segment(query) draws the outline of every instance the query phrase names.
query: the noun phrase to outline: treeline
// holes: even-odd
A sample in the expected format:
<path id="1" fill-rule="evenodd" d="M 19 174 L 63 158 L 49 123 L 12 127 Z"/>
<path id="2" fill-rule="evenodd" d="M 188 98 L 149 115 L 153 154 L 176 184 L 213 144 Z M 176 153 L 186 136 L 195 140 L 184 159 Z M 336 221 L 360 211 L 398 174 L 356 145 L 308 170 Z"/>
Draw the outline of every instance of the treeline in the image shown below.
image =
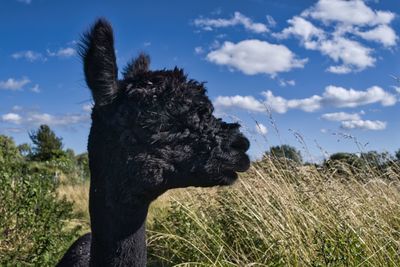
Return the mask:
<path id="1" fill-rule="evenodd" d="M 279 159 L 285 159 L 297 164 L 304 165 L 329 166 L 336 162 L 346 163 L 353 166 L 357 167 L 361 167 L 367 165 L 371 167 L 375 167 L 384 168 L 391 165 L 392 163 L 400 161 L 400 149 L 396 151 L 394 155 L 393 155 L 388 152 L 383 152 L 371 151 L 356 153 L 338 152 L 330 155 L 328 159 L 323 160 L 320 164 L 304 162 L 303 158 L 300 151 L 293 147 L 289 145 L 283 145 L 279 146 L 272 146 L 264 155 L 264 157 L 273 157 Z"/>

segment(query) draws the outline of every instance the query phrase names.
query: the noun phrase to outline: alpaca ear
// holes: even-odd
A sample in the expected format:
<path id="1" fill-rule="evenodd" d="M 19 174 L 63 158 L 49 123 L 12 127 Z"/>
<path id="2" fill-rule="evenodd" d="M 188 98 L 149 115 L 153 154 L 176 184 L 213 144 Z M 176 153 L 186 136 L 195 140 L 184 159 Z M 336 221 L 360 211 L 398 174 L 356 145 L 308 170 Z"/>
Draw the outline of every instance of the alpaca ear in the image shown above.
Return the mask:
<path id="1" fill-rule="evenodd" d="M 104 19 L 99 19 L 96 22 L 88 32 L 83 35 L 80 45 L 79 52 L 83 60 L 86 83 L 91 90 L 94 102 L 100 105 L 104 105 L 110 103 L 116 95 L 118 90 L 117 78 L 118 74 L 114 45 L 113 31 L 111 25 Z"/>
<path id="2" fill-rule="evenodd" d="M 150 59 L 149 55 L 148 55 L 144 53 L 140 53 L 138 57 L 134 59 L 124 68 L 124 73 L 123 71 L 124 78 L 132 78 L 141 73 L 145 73 L 145 72 L 149 71 Z"/>

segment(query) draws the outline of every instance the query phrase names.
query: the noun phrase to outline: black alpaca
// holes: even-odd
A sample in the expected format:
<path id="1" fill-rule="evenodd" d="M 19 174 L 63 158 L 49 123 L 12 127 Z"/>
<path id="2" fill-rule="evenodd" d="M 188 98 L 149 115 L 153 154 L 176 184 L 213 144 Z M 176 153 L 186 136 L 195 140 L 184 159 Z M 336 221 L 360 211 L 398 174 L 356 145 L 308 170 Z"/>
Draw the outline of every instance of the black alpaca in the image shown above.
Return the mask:
<path id="1" fill-rule="evenodd" d="M 86 82 L 92 93 L 95 104 L 92 111 L 92 125 L 88 142 L 89 162 L 91 173 L 90 198 L 89 205 L 91 224 L 91 234 L 86 234 L 75 242 L 60 261 L 59 266 L 146 266 L 146 248 L 145 223 L 150 203 L 169 189 L 193 186 L 200 187 L 208 187 L 232 184 L 237 178 L 237 172 L 246 171 L 249 167 L 249 158 L 245 153 L 249 146 L 249 141 L 240 133 L 238 124 L 225 122 L 212 116 L 213 107 L 207 96 L 204 84 L 187 78 L 181 69 L 149 71 L 149 57 L 143 54 L 129 64 L 124 70 L 122 80 L 118 80 L 112 28 L 107 21 L 100 19 L 82 39 L 80 53 L 83 59 Z"/>

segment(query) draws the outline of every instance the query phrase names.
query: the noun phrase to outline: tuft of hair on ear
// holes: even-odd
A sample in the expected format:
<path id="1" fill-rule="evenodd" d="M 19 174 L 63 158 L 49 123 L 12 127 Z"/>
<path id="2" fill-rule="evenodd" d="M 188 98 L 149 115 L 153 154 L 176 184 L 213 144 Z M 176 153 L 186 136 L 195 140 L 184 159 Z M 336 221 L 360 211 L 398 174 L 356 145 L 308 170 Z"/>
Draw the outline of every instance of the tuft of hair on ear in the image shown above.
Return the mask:
<path id="1" fill-rule="evenodd" d="M 124 78 L 133 78 L 139 74 L 144 73 L 149 71 L 150 59 L 149 55 L 146 54 L 142 52 L 138 56 L 138 57 L 134 59 L 125 67 L 123 72 Z"/>
<path id="2" fill-rule="evenodd" d="M 117 81 L 118 77 L 118 71 L 114 47 L 114 43 L 113 30 L 111 25 L 105 18 L 99 18 L 94 24 L 90 29 L 90 30 L 83 34 L 80 42 L 78 51 L 83 61 L 85 78 L 88 86 L 91 90 L 95 104 L 104 105 L 109 103 L 114 99 L 117 94 L 118 89 L 118 85 Z"/>

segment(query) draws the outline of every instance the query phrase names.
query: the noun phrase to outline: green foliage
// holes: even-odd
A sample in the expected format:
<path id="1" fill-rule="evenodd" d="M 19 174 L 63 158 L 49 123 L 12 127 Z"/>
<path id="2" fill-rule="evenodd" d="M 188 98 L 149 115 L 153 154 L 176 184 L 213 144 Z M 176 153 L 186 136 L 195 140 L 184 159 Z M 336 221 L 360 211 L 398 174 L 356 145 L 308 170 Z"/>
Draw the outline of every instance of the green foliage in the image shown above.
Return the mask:
<path id="1" fill-rule="evenodd" d="M 301 164 L 302 164 L 303 160 L 301 154 L 301 152 L 292 146 L 288 145 L 283 145 L 279 146 L 272 146 L 269 151 L 265 154 L 272 156 L 276 158 L 283 158 L 291 160 L 296 163 Z"/>
<path id="2" fill-rule="evenodd" d="M 315 243 L 317 251 L 317 256 L 311 265 L 317 267 L 328 266 L 353 266 L 362 265 L 367 257 L 366 247 L 362 240 L 361 235 L 347 225 L 343 224 L 339 224 L 336 228 L 334 228 L 332 233 L 329 234 L 322 230 L 316 231 L 314 243 Z"/>
<path id="3" fill-rule="evenodd" d="M 91 178 L 90 177 L 89 160 L 88 154 L 87 152 L 85 153 L 80 154 L 75 157 L 77 164 L 77 165 L 81 171 L 82 172 L 82 176 L 86 178 L 87 179 Z"/>
<path id="4" fill-rule="evenodd" d="M 400 161 L 400 149 L 395 152 L 395 157 L 397 161 Z"/>
<path id="5" fill-rule="evenodd" d="M 59 158 L 66 155 L 62 149 L 63 145 L 62 142 L 62 138 L 56 136 L 54 132 L 50 128 L 49 126 L 45 125 L 40 125 L 39 129 L 30 133 L 29 135 L 31 140 L 34 145 L 32 159 L 40 161 L 45 161 L 50 160 L 54 158 Z"/>
<path id="6" fill-rule="evenodd" d="M 56 192 L 57 186 L 53 172 L 45 168 L 35 168 L 32 163 L 23 161 L 12 139 L 0 135 L 0 215 L 0 266 L 54 266 L 57 261 L 70 244 L 77 236 L 78 228 L 69 228 L 67 224 L 72 217 L 72 203 L 58 199 Z"/>
<path id="7" fill-rule="evenodd" d="M 2 135 L 0 135 L 0 166 L 6 167 L 4 166 L 19 160 L 21 160 L 21 157 L 19 151 L 14 142 L 12 138 Z"/>
<path id="8" fill-rule="evenodd" d="M 18 145 L 18 149 L 20 153 L 24 158 L 29 159 L 29 158 L 32 154 L 32 149 L 31 145 L 27 144 L 28 143 L 25 143 Z"/>

